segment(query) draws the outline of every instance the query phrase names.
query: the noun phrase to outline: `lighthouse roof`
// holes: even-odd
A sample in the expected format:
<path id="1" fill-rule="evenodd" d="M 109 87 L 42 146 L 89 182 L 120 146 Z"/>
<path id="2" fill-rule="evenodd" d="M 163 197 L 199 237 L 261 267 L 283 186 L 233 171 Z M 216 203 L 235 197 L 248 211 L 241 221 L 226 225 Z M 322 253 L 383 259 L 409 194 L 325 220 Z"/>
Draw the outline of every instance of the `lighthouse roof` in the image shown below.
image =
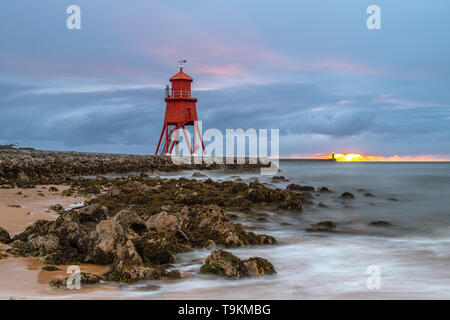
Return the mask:
<path id="1" fill-rule="evenodd" d="M 182 69 L 179 70 L 181 71 L 170 78 L 170 81 L 175 80 L 184 80 L 193 81 L 193 79 L 182 71 Z"/>

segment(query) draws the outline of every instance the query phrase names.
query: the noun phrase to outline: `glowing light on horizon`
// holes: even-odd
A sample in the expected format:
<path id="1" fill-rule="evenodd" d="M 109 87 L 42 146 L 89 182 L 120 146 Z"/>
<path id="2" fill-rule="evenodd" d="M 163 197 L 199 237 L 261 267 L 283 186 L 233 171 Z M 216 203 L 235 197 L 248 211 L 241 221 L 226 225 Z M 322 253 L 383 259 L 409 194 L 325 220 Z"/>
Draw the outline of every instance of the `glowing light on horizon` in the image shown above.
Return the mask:
<path id="1" fill-rule="evenodd" d="M 334 158 L 339 162 L 362 162 L 366 161 L 397 162 L 441 162 L 445 161 L 446 162 L 450 161 L 450 156 L 446 157 L 439 156 L 433 155 L 413 155 L 401 156 L 397 155 L 385 157 L 386 156 L 368 155 L 357 153 L 335 153 Z M 291 158 L 328 159 L 332 159 L 332 154 L 324 154 L 318 153 L 308 156 L 291 156 Z"/>

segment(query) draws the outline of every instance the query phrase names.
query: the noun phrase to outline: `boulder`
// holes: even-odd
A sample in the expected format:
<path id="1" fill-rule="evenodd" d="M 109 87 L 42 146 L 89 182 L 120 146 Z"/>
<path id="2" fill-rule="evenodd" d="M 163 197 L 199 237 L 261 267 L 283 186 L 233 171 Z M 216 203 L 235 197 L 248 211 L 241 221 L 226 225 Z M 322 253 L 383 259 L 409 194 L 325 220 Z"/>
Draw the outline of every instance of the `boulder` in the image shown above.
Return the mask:
<path id="1" fill-rule="evenodd" d="M 222 250 L 216 250 L 212 251 L 210 255 L 204 259 L 201 268 L 201 273 L 208 274 L 213 274 L 227 277 L 231 279 L 239 279 L 247 275 L 247 272 L 243 263 L 240 259 L 229 252 Z"/>
<path id="2" fill-rule="evenodd" d="M 164 269 L 160 267 L 149 265 L 131 265 L 127 264 L 123 261 L 120 261 L 113 266 L 108 272 L 103 275 L 104 278 L 109 281 L 128 282 L 135 282 L 141 280 L 155 280 L 159 279 L 165 275 Z"/>
<path id="3" fill-rule="evenodd" d="M 275 274 L 276 272 L 274 267 L 272 263 L 271 264 L 268 260 L 258 257 L 253 257 L 243 261 L 243 264 L 249 276 L 261 276 Z"/>
<path id="4" fill-rule="evenodd" d="M 88 221 L 97 223 L 103 220 L 108 218 L 108 210 L 106 206 L 103 206 L 97 203 L 81 208 L 79 211 L 80 223 L 90 222 Z"/>
<path id="5" fill-rule="evenodd" d="M 274 176 L 270 179 L 275 182 L 290 181 L 287 179 L 283 176 Z"/>
<path id="6" fill-rule="evenodd" d="M 119 224 L 112 219 L 104 220 L 97 224 L 94 235 L 95 239 L 93 254 L 93 262 L 101 264 L 108 264 L 112 263 L 116 260 L 118 247 L 125 243 L 126 240 L 123 229 L 120 224 Z"/>
<path id="7" fill-rule="evenodd" d="M 100 283 L 100 281 L 104 279 L 103 278 L 97 275 L 83 272 L 80 272 L 80 284 L 83 285 L 91 285 Z M 58 279 L 50 281 L 49 284 L 51 287 L 59 289 L 69 289 L 67 285 L 67 280 L 68 282 L 69 277 L 64 278 L 66 279 Z M 76 283 L 72 283 L 73 286 Z"/>
<path id="8" fill-rule="evenodd" d="M 323 221 L 312 225 L 310 229 L 309 227 L 307 230 L 309 232 L 333 232 L 335 231 L 336 223 L 335 223 L 331 221 Z"/>
<path id="9" fill-rule="evenodd" d="M 0 227 L 0 242 L 3 243 L 7 244 L 8 243 L 11 241 L 9 233 L 4 229 L 5 228 Z"/>
<path id="10" fill-rule="evenodd" d="M 129 228 L 136 232 L 143 232 L 147 230 L 146 224 L 145 223 L 143 219 L 135 212 L 129 209 L 124 209 L 120 211 L 119 211 L 114 218 L 114 221 L 118 223 L 125 229 Z"/>
<path id="11" fill-rule="evenodd" d="M 28 244 L 29 248 L 34 256 L 43 256 L 52 253 L 58 248 L 59 244 L 59 238 L 54 235 L 45 235 L 41 236 L 37 235 L 31 235 L 28 240 Z"/>
<path id="12" fill-rule="evenodd" d="M 354 199 L 355 197 L 352 193 L 348 192 L 345 192 L 341 194 L 340 198 L 345 199 Z"/>
<path id="13" fill-rule="evenodd" d="M 296 184 L 289 184 L 286 189 L 290 191 L 304 191 L 313 192 L 315 191 L 314 187 L 310 186 L 303 186 Z"/>
<path id="14" fill-rule="evenodd" d="M 174 234 L 166 233 L 161 233 L 150 231 L 144 234 L 133 239 L 132 241 L 137 251 L 142 258 L 143 263 L 148 264 L 156 265 L 160 265 L 174 262 L 174 254 L 182 250 L 178 244 L 177 239 Z"/>
<path id="15" fill-rule="evenodd" d="M 159 232 L 175 231 L 178 230 L 178 221 L 177 216 L 176 216 L 165 211 L 164 211 L 152 216 L 146 221 L 146 225 L 149 230 L 153 230 Z"/>

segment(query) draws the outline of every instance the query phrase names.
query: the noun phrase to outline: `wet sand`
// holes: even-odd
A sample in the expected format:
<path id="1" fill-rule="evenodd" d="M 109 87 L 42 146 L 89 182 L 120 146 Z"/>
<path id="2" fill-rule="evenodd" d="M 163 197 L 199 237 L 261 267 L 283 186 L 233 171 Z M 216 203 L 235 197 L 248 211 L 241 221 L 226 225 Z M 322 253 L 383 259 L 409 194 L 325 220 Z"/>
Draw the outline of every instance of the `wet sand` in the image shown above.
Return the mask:
<path id="1" fill-rule="evenodd" d="M 95 299 L 110 298 L 109 292 L 118 290 L 115 286 L 103 284 L 89 287 L 84 286 L 81 290 L 68 290 L 54 289 L 49 286 L 49 281 L 70 276 L 66 272 L 67 266 L 58 266 L 59 271 L 45 271 L 41 269 L 44 265 L 39 263 L 36 258 L 13 257 L 7 254 L 7 258 L 0 259 L 0 299 L 40 299 L 44 298 L 71 299 L 87 299 L 92 298 L 91 293 L 95 292 Z M 60 204 L 66 208 L 86 200 L 86 198 L 74 196 L 62 196 L 61 192 L 69 188 L 69 186 L 55 185 L 59 192 L 51 192 L 47 189 L 52 185 L 44 186 L 38 186 L 33 189 L 14 188 L 10 189 L 0 189 L 0 225 L 10 233 L 11 237 L 25 229 L 39 219 L 56 220 L 58 214 L 48 209 L 50 205 Z M 100 275 L 108 270 L 106 266 L 90 265 L 80 265 L 81 271 Z M 5 256 L 8 245 L 0 243 L 0 252 Z"/>
<path id="2" fill-rule="evenodd" d="M 0 299 L 111 299 L 114 295 L 117 299 L 117 294 L 112 294 L 118 290 L 115 286 L 107 284 L 102 284 L 90 286 L 82 285 L 81 290 L 55 289 L 49 286 L 49 282 L 52 280 L 69 276 L 66 272 L 67 266 L 56 266 L 62 270 L 54 271 L 44 271 L 41 269 L 44 265 L 37 262 L 35 258 L 13 257 L 0 260 Z M 95 265 L 87 265 L 80 265 L 80 271 L 100 275 L 107 271 L 108 267 Z"/>
<path id="3" fill-rule="evenodd" d="M 51 192 L 47 190 L 53 185 L 47 186 L 38 186 L 33 189 L 24 189 L 20 188 L 6 189 L 0 189 L 0 226 L 6 229 L 12 236 L 22 231 L 39 219 L 52 220 L 56 220 L 58 214 L 48 209 L 50 205 L 60 204 L 65 208 L 83 201 L 87 198 L 72 196 L 62 196 L 61 192 L 69 188 L 69 186 L 58 185 L 54 185 L 58 190 L 58 192 Z"/>

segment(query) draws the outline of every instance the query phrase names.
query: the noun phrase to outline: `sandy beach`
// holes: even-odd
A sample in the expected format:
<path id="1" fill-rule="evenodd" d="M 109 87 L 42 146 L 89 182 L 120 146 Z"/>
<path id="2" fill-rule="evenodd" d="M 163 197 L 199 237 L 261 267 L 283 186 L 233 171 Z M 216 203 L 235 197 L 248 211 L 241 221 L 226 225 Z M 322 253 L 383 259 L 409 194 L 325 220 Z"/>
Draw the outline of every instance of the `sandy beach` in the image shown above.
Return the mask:
<path id="1" fill-rule="evenodd" d="M 24 230 L 38 220 L 42 219 L 52 221 L 56 220 L 58 214 L 48 208 L 53 205 L 59 204 L 66 208 L 70 208 L 81 204 L 87 198 L 78 196 L 64 196 L 60 194 L 70 186 L 58 185 L 39 185 L 32 189 L 16 188 L 0 189 L 0 225 L 8 231 L 12 236 Z M 52 280 L 69 276 L 66 272 L 67 266 L 55 266 L 61 270 L 53 271 L 45 271 L 41 269 L 46 265 L 37 262 L 37 258 L 15 257 L 9 254 L 6 258 L 0 260 L 0 299 L 38 299 L 43 296 L 53 296 L 61 298 L 77 298 L 81 294 L 86 297 L 91 291 L 106 290 L 115 290 L 114 286 L 106 285 L 93 288 L 82 288 L 82 290 L 74 290 L 70 293 L 53 289 L 47 284 Z M 81 271 L 99 275 L 107 271 L 108 267 L 87 264 L 80 266 Z M 5 251 L 9 246 L 0 242 L 0 252 L 6 255 Z M 48 191 L 51 187 L 58 188 L 57 192 Z"/>
<path id="2" fill-rule="evenodd" d="M 48 208 L 51 206 L 59 204 L 66 208 L 82 203 L 87 198 L 78 196 L 62 196 L 61 192 L 70 188 L 69 186 L 61 185 L 39 185 L 35 188 L 27 189 L 21 188 L 1 189 L 0 194 L 0 225 L 8 231 L 12 236 L 25 229 L 37 220 L 42 219 L 54 221 L 59 215 Z M 52 186 L 59 191 L 55 192 L 48 191 Z"/>

